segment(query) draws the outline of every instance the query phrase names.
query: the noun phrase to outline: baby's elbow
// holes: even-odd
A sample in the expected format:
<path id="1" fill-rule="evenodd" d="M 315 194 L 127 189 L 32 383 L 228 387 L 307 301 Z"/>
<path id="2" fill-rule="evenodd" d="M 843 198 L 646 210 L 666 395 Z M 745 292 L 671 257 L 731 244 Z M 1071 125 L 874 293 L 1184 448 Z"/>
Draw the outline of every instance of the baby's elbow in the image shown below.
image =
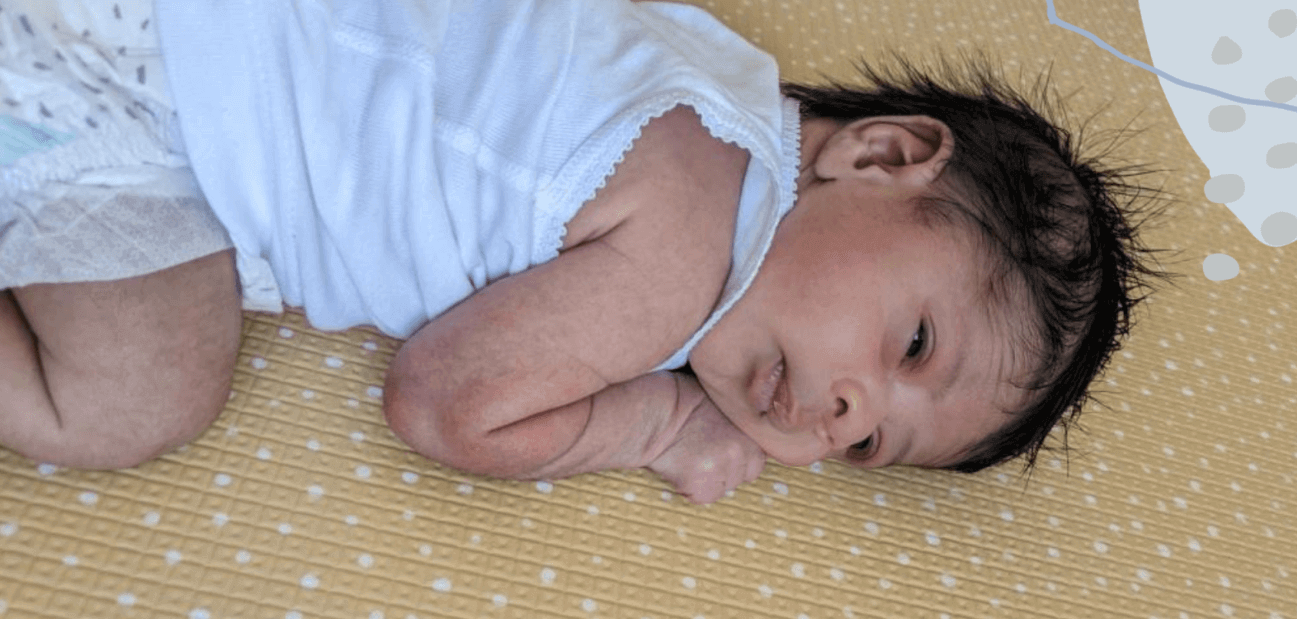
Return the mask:
<path id="1" fill-rule="evenodd" d="M 396 437 L 421 456 L 464 472 L 486 475 L 499 475 L 493 469 L 491 460 L 481 456 L 489 451 L 485 449 L 485 435 L 474 434 L 474 430 L 462 421 L 471 417 L 462 411 L 454 410 L 453 398 L 438 399 L 432 397 L 417 383 L 403 377 L 397 372 L 388 376 L 384 390 L 383 412 L 388 425 Z"/>
<path id="2" fill-rule="evenodd" d="M 396 437 L 418 454 L 443 464 L 454 466 L 455 455 L 450 448 L 458 442 L 453 440 L 454 428 L 453 417 L 441 414 L 434 399 L 419 384 L 393 368 L 389 373 L 384 388 L 383 412 L 388 425 Z"/>

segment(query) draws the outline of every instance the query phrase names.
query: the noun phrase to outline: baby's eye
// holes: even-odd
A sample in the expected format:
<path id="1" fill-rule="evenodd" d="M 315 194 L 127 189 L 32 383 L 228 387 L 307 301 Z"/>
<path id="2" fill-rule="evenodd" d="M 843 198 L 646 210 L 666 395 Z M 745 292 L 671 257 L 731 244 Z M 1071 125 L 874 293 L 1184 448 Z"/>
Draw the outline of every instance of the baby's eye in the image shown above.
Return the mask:
<path id="1" fill-rule="evenodd" d="M 916 359 L 924 352 L 928 338 L 926 323 L 921 322 L 918 328 L 914 334 L 905 355 L 908 360 Z"/>
<path id="2" fill-rule="evenodd" d="M 867 438 L 853 445 L 848 450 L 848 456 L 854 460 L 865 460 L 872 456 L 876 450 L 876 435 L 872 435 Z"/>

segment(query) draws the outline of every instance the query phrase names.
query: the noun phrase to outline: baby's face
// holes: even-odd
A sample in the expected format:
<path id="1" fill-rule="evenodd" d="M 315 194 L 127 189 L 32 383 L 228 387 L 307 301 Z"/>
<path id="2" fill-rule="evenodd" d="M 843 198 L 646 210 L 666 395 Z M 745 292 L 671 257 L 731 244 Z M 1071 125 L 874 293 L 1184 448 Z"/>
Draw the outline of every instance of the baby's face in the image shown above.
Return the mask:
<path id="1" fill-rule="evenodd" d="M 987 311 L 981 293 L 980 252 L 948 223 L 924 224 L 915 214 L 911 199 L 923 191 L 919 186 L 873 182 L 830 170 L 818 176 L 838 176 L 826 182 L 802 175 L 798 203 L 780 225 L 767 258 L 748 292 L 706 336 L 691 355 L 691 365 L 711 399 L 727 417 L 777 461 L 796 467 L 831 457 L 869 468 L 897 464 L 939 467 L 958 463 L 965 451 L 1008 421 L 1003 409 L 1016 406 L 1023 395 L 1006 380 L 1020 375 L 1001 310 Z"/>

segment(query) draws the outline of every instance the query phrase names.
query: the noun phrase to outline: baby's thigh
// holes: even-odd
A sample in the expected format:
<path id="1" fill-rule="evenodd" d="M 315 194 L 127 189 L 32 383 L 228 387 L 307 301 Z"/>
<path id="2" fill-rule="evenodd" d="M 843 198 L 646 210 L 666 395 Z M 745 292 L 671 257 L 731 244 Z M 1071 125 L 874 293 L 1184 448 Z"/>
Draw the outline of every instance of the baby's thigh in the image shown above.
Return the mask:
<path id="1" fill-rule="evenodd" d="M 71 451 L 73 466 L 78 453 L 88 459 L 79 465 L 96 468 L 132 465 L 184 444 L 205 430 L 222 410 L 228 398 L 241 332 L 241 310 L 232 250 L 226 250 L 143 276 L 113 281 L 35 285 L 12 290 L 34 338 L 41 370 L 59 427 L 54 440 L 63 445 L 43 445 L 44 452 Z"/>

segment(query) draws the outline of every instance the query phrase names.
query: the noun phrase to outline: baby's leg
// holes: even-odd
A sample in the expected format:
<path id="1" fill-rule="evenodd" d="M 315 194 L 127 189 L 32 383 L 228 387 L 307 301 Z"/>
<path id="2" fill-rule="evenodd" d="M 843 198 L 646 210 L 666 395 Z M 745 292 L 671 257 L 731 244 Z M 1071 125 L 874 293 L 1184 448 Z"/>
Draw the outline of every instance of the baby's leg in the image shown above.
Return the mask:
<path id="1" fill-rule="evenodd" d="M 34 285 L 0 292 L 0 444 L 34 460 L 79 468 L 124 468 L 134 466 L 188 442 L 206 429 L 221 411 L 228 398 L 241 329 L 241 314 L 232 251 L 223 251 L 144 276 L 106 282 Z"/>

